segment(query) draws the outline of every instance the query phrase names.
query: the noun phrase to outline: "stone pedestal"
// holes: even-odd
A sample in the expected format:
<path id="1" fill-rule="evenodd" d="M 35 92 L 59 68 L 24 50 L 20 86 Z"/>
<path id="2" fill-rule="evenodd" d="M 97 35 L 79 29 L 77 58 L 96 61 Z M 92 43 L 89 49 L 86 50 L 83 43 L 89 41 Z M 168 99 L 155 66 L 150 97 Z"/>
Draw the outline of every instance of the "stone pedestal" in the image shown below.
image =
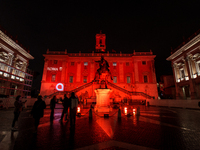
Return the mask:
<path id="1" fill-rule="evenodd" d="M 97 89 L 95 90 L 96 96 L 96 102 L 95 111 L 100 112 L 109 112 L 110 110 L 110 98 L 109 100 L 111 89 Z"/>

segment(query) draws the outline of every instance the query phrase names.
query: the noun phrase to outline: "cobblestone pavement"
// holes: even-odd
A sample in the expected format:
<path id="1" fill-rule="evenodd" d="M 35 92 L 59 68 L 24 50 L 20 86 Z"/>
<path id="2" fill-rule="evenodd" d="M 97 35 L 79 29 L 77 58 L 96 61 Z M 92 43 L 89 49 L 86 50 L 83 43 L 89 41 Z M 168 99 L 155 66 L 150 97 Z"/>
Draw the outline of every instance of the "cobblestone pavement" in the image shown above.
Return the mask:
<path id="1" fill-rule="evenodd" d="M 87 149 L 106 150 L 116 150 L 139 149 L 177 149 L 175 150 L 184 149 L 200 149 L 200 111 L 196 110 L 161 107 L 146 107 L 142 105 L 134 106 L 128 106 L 128 111 L 132 112 L 132 107 L 140 107 L 140 116 L 132 115 L 128 117 L 124 114 L 122 109 L 121 119 L 118 119 L 118 109 L 113 109 L 108 118 L 104 118 L 102 113 L 92 113 L 92 119 L 89 119 L 89 106 L 81 107 L 81 117 L 77 117 L 75 129 L 74 130 L 70 129 L 69 122 L 60 123 L 59 121 L 62 110 L 59 104 L 55 110 L 55 118 L 52 124 L 50 122 L 50 108 L 45 109 L 45 114 L 40 123 L 37 134 L 34 133 L 34 128 L 33 126 L 34 122 L 33 118 L 29 116 L 30 112 L 30 108 L 25 109 L 20 115 L 18 127 L 19 127 L 19 131 L 11 132 L 11 125 L 13 117 L 13 108 L 0 110 L 0 150 L 14 149 L 15 150 L 32 150 L 67 149 L 72 149 L 83 150 Z"/>

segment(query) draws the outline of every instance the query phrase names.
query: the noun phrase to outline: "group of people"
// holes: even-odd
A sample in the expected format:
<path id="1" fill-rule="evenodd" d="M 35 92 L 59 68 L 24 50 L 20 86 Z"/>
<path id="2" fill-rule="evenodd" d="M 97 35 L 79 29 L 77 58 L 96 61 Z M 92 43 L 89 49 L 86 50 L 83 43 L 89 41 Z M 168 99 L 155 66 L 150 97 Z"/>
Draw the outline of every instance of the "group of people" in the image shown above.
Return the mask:
<path id="1" fill-rule="evenodd" d="M 71 95 L 71 97 L 68 97 L 65 93 L 63 101 L 62 99 L 59 101 L 62 101 L 63 107 L 62 116 L 61 114 L 60 122 L 63 122 L 64 114 L 65 116 L 66 114 L 65 119 L 68 123 L 70 117 L 70 127 L 74 127 L 75 125 L 76 115 L 78 103 L 78 97 L 77 99 L 74 92 L 72 92 Z M 55 96 L 51 99 L 50 103 L 50 107 L 51 111 L 50 120 L 52 122 L 54 118 L 54 112 L 55 106 L 57 102 L 56 96 Z"/>
<path id="2" fill-rule="evenodd" d="M 78 104 L 78 97 L 77 99 L 74 92 L 72 92 L 70 97 L 69 99 L 65 93 L 64 98 L 65 99 L 61 100 L 63 104 L 63 109 L 60 121 L 61 123 L 63 120 L 64 115 L 66 115 L 65 119 L 68 121 L 70 117 L 70 127 L 73 128 L 74 128 L 75 124 L 77 108 Z M 41 118 L 43 117 L 44 113 L 44 109 L 46 108 L 46 104 L 45 101 L 42 100 L 42 96 L 38 96 L 37 100 L 34 104 L 31 111 L 31 115 L 32 115 L 35 121 L 34 126 L 35 124 L 35 130 L 37 131 L 38 126 Z M 22 112 L 22 108 L 23 104 L 27 101 L 23 102 L 21 101 L 21 97 L 22 96 L 18 95 L 14 103 L 15 108 L 14 111 L 14 118 L 12 124 L 12 130 L 17 130 L 17 127 L 15 126 L 16 120 L 17 122 L 19 117 L 21 110 Z M 56 96 L 55 96 L 51 99 L 50 104 L 51 113 L 50 116 L 50 121 L 52 122 L 54 118 L 54 112 L 55 106 L 57 102 Z M 67 112 L 70 112 L 70 115 L 68 115 L 69 113 Z M 67 110 L 70 108 L 70 111 Z"/>

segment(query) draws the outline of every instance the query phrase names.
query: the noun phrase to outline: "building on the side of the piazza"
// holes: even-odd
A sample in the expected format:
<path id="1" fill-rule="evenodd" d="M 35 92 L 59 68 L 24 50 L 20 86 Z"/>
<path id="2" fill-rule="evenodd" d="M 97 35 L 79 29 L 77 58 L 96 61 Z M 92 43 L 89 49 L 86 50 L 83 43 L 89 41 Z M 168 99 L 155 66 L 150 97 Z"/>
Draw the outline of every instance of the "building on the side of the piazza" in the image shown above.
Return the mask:
<path id="1" fill-rule="evenodd" d="M 176 99 L 199 99 L 200 97 L 200 30 L 199 30 L 195 33 L 184 42 L 178 47 L 174 50 L 173 50 L 171 55 L 166 59 L 171 62 L 173 69 L 174 78 L 176 90 Z"/>
<path id="2" fill-rule="evenodd" d="M 163 75 L 160 77 L 159 88 L 159 95 L 161 99 L 175 99 L 176 97 L 176 93 L 174 80 L 173 75 Z"/>
<path id="3" fill-rule="evenodd" d="M 18 43 L 18 41 L 13 39 L 4 29 L 0 28 L 0 97 L 21 95 L 24 96 L 30 96 L 31 94 L 31 89 L 33 76 L 31 71 L 27 68 L 29 63 L 30 58 L 31 59 L 35 59 L 29 53 L 29 51 L 22 47 L 22 45 Z"/>
<path id="4" fill-rule="evenodd" d="M 45 58 L 43 73 L 41 84 L 40 94 L 43 96 L 62 95 L 73 91 L 77 93 L 75 94 L 80 97 L 86 97 L 91 100 L 91 99 L 95 99 L 95 94 L 94 90 L 100 87 L 98 83 L 94 81 L 96 72 L 99 67 L 99 63 L 95 62 L 100 60 L 102 55 L 109 65 L 109 69 L 112 75 L 113 81 L 109 77 L 107 87 L 112 90 L 112 92 L 109 97 L 115 101 L 120 101 L 124 99 L 136 99 L 140 100 L 158 98 L 157 85 L 156 77 L 155 72 L 154 61 L 155 55 L 153 55 L 152 51 L 148 52 L 134 52 L 129 54 L 117 53 L 109 53 L 106 49 L 105 39 L 106 35 L 101 33 L 96 35 L 96 41 L 95 52 L 93 51 L 90 53 L 82 53 L 81 51 L 78 53 L 68 53 L 67 50 L 63 51 L 51 51 L 47 50 L 47 53 L 43 55 Z"/>

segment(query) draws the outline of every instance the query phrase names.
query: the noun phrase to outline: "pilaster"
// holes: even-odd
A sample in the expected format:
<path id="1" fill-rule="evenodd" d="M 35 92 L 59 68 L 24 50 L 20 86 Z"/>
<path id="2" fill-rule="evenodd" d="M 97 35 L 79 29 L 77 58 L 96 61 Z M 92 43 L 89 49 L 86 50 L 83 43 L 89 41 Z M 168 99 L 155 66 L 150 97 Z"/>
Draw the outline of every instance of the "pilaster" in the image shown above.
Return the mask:
<path id="1" fill-rule="evenodd" d="M 138 62 L 136 61 L 134 61 L 134 65 L 135 79 L 135 83 L 138 83 L 139 81 L 138 67 Z"/>
<path id="2" fill-rule="evenodd" d="M 66 68 L 66 61 L 64 59 L 62 62 L 62 68 L 61 81 L 63 83 L 65 83 L 65 76 L 66 70 L 65 72 Z"/>
<path id="3" fill-rule="evenodd" d="M 172 65 L 173 69 L 173 74 L 175 81 L 174 79 L 175 84 L 176 94 L 176 99 L 180 99 L 179 93 L 179 89 L 177 83 L 177 74 L 176 70 L 177 72 L 176 65 L 177 64 L 174 64 Z"/>
<path id="4" fill-rule="evenodd" d="M 48 60 L 46 58 L 45 60 L 43 72 L 42 82 L 46 82 L 47 69 L 48 65 Z"/>
<path id="5" fill-rule="evenodd" d="M 190 94 L 191 99 L 195 99 L 196 97 L 196 92 L 194 87 L 195 87 L 194 83 L 192 79 L 193 78 L 193 74 L 190 74 L 193 72 L 190 71 L 188 77 L 189 75 L 189 80 L 190 90 L 191 96 Z M 186 64 L 187 70 L 191 70 L 190 69 L 191 65 L 190 67 L 190 60 L 191 62 L 190 57 L 186 57 Z"/>

